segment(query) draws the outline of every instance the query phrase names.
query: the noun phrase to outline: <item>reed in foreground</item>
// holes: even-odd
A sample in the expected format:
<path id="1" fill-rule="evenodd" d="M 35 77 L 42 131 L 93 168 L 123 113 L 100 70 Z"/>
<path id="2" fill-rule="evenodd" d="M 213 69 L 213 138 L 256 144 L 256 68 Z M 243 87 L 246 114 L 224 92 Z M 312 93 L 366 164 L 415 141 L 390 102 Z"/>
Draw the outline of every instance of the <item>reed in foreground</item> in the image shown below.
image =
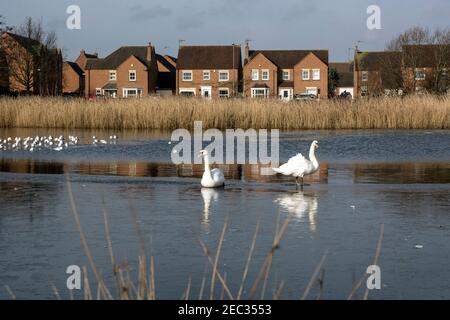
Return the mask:
<path id="1" fill-rule="evenodd" d="M 47 98 L 39 97 L 0 98 L 0 127 L 33 128 L 64 128 L 73 129 L 77 128 L 94 129 L 153 129 L 172 130 L 178 128 L 192 129 L 195 120 L 203 121 L 203 128 L 241 128 L 294 130 L 299 129 L 450 129 L 450 97 L 412 96 L 403 98 L 382 98 L 362 99 L 354 101 L 340 100 L 322 100 L 318 102 L 305 102 L 295 101 L 286 103 L 276 99 L 239 99 L 209 100 L 197 98 L 165 97 L 151 97 L 139 99 L 111 100 L 93 102 L 82 99 Z"/>

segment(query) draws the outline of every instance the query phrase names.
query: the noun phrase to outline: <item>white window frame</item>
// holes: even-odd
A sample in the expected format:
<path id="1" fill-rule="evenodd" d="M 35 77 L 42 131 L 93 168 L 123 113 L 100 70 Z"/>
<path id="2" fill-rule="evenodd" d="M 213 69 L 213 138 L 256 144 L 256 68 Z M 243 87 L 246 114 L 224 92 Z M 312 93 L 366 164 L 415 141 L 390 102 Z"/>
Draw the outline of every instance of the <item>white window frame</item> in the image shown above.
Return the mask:
<path id="1" fill-rule="evenodd" d="M 180 96 L 183 92 L 188 92 L 193 93 L 194 96 L 198 95 L 197 94 L 197 92 L 195 88 L 179 88 L 179 91 L 178 92 Z"/>
<path id="2" fill-rule="evenodd" d="M 251 97 L 254 98 L 267 98 L 269 95 L 269 88 L 251 88 Z M 262 95 L 258 93 L 259 94 L 255 93 L 258 91 L 264 91 L 264 95 L 263 93 Z"/>
<path id="3" fill-rule="evenodd" d="M 219 82 L 222 82 L 229 81 L 230 77 L 229 72 L 228 70 L 219 70 L 219 74 L 218 78 Z M 226 79 L 221 79 L 221 75 L 223 74 L 226 74 L 227 75 Z"/>
<path id="4" fill-rule="evenodd" d="M 363 82 L 367 82 L 369 79 L 369 71 L 362 71 L 361 76 L 361 81 Z"/>
<path id="5" fill-rule="evenodd" d="M 109 70 L 109 81 L 116 81 L 117 79 L 117 71 L 115 70 Z"/>
<path id="6" fill-rule="evenodd" d="M 137 97 L 142 97 L 143 95 L 144 90 L 141 88 L 124 88 L 122 89 L 123 97 L 125 98 L 132 97 L 139 98 Z M 136 95 L 129 96 L 129 92 L 130 90 L 134 90 L 136 91 Z"/>
<path id="7" fill-rule="evenodd" d="M 226 98 L 230 97 L 230 92 L 229 88 L 218 88 L 218 96 L 221 98 Z M 227 94 L 225 95 L 221 95 L 220 91 L 227 91 Z"/>
<path id="8" fill-rule="evenodd" d="M 302 69 L 301 77 L 303 81 L 307 81 L 310 80 L 310 69 Z M 307 72 L 307 77 L 305 77 L 305 72 Z"/>
<path id="9" fill-rule="evenodd" d="M 130 82 L 134 82 L 137 81 L 137 74 L 136 70 L 129 70 L 128 73 L 128 78 Z M 131 75 L 134 74 L 134 79 L 131 78 Z"/>
<path id="10" fill-rule="evenodd" d="M 426 73 L 425 69 L 421 68 L 416 68 L 415 71 L 414 76 L 416 81 L 422 81 L 426 80 Z M 420 77 L 418 76 L 419 72 L 421 76 Z"/>
<path id="11" fill-rule="evenodd" d="M 282 80 L 285 81 L 289 81 L 290 79 L 290 70 L 282 70 Z M 287 75 L 287 77 L 284 76 Z"/>
<path id="12" fill-rule="evenodd" d="M 310 90 L 314 90 L 315 92 L 314 96 L 315 95 L 318 96 L 318 88 L 316 87 L 306 87 L 305 90 L 306 88 L 305 93 L 308 94 L 314 94 L 312 93 L 307 92 Z"/>
<path id="13" fill-rule="evenodd" d="M 261 72 L 261 80 L 266 81 L 268 81 L 270 78 L 270 73 L 269 69 L 262 69 Z M 268 76 L 266 77 L 265 78 L 265 73 Z"/>
<path id="14" fill-rule="evenodd" d="M 192 82 L 193 80 L 193 74 L 192 70 L 183 70 L 182 73 L 182 81 L 187 82 Z M 186 75 L 190 75 L 190 78 L 189 79 L 184 76 Z"/>
<path id="15" fill-rule="evenodd" d="M 203 70 L 203 75 L 202 77 L 203 81 L 210 81 L 211 79 L 211 71 L 209 70 Z M 207 76 L 207 77 L 204 76 L 208 75 Z"/>
<path id="16" fill-rule="evenodd" d="M 102 94 L 102 88 L 96 88 L 96 96 L 101 96 Z"/>
<path id="17" fill-rule="evenodd" d="M 251 77 L 252 81 L 258 81 L 259 79 L 259 69 L 252 69 L 251 73 Z"/>
<path id="18" fill-rule="evenodd" d="M 312 69 L 312 80 L 315 81 L 320 81 L 321 74 L 320 69 Z M 318 74 L 315 73 L 318 72 Z"/>

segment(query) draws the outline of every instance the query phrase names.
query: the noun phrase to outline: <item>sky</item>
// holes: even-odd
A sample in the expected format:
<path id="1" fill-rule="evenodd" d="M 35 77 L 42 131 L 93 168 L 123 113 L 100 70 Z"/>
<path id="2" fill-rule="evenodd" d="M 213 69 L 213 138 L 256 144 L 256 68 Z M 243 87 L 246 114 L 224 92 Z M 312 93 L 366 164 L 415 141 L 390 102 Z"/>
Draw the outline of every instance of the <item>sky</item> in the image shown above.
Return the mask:
<path id="1" fill-rule="evenodd" d="M 4 16 L 6 24 L 12 26 L 19 25 L 28 16 L 37 19 L 42 19 L 45 29 L 56 31 L 58 38 L 58 46 L 62 48 L 66 59 L 75 60 L 82 48 L 89 52 L 98 52 L 101 58 L 123 45 L 145 45 L 149 42 L 155 45 L 157 53 L 177 55 L 179 40 L 184 40 L 183 44 L 199 45 L 206 44 L 240 44 L 244 46 L 245 39 L 250 39 L 251 49 L 329 49 L 330 62 L 345 61 L 352 56 L 351 49 L 359 42 L 360 50 L 375 51 L 384 49 L 386 43 L 396 35 L 412 26 L 419 25 L 433 29 L 437 27 L 448 27 L 450 23 L 450 0 L 245 0 L 150 0 L 18 0 L 10 1 L 2 0 L 0 4 L 0 14 Z M 78 5 L 81 10 L 81 30 L 69 30 L 65 24 L 69 15 L 66 11 L 69 5 Z M 366 23 L 369 16 L 366 9 L 371 5 L 376 5 L 380 7 L 381 29 L 369 30 Z"/>

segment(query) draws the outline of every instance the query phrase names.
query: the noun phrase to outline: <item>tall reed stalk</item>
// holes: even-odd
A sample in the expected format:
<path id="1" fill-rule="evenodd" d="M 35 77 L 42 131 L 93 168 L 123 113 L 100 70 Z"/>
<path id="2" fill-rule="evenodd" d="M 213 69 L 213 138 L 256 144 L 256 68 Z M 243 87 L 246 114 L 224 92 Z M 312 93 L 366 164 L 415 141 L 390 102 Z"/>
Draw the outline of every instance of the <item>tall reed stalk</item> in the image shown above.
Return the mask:
<path id="1" fill-rule="evenodd" d="M 431 96 L 410 96 L 403 98 L 388 97 L 384 98 L 361 99 L 353 101 L 341 100 L 322 100 L 318 102 L 296 101 L 287 103 L 276 99 L 237 99 L 209 100 L 198 98 L 166 97 L 150 97 L 139 99 L 106 100 L 94 102 L 83 99 L 74 99 L 35 97 L 0 98 L 0 127 L 33 128 L 49 128 L 130 129 L 155 129 L 172 130 L 178 128 L 192 129 L 195 120 L 202 120 L 204 128 L 241 128 L 294 130 L 299 129 L 450 129 L 450 98 Z"/>

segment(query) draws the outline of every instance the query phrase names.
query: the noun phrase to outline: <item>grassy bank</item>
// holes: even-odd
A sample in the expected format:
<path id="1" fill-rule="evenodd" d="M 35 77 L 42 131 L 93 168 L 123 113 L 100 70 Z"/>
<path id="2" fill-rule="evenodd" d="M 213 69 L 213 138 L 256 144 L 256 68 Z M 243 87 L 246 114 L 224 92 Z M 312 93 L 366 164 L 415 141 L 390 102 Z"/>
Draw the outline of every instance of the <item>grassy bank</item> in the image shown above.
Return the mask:
<path id="1" fill-rule="evenodd" d="M 203 128 L 256 128 L 276 128 L 284 130 L 307 129 L 450 129 L 450 98 L 441 98 L 429 96 L 417 97 L 413 96 L 404 98 L 386 98 L 358 100 L 353 102 L 338 100 L 323 100 L 319 102 L 294 102 L 286 103 L 276 100 L 239 99 L 235 100 L 208 100 L 192 98 L 162 98 L 152 97 L 140 99 L 114 100 L 91 102 L 81 99 L 45 98 L 38 97 L 0 98 L 0 127 L 35 128 L 59 128 L 122 129 L 159 129 L 192 128 L 194 120 L 203 120 Z"/>

